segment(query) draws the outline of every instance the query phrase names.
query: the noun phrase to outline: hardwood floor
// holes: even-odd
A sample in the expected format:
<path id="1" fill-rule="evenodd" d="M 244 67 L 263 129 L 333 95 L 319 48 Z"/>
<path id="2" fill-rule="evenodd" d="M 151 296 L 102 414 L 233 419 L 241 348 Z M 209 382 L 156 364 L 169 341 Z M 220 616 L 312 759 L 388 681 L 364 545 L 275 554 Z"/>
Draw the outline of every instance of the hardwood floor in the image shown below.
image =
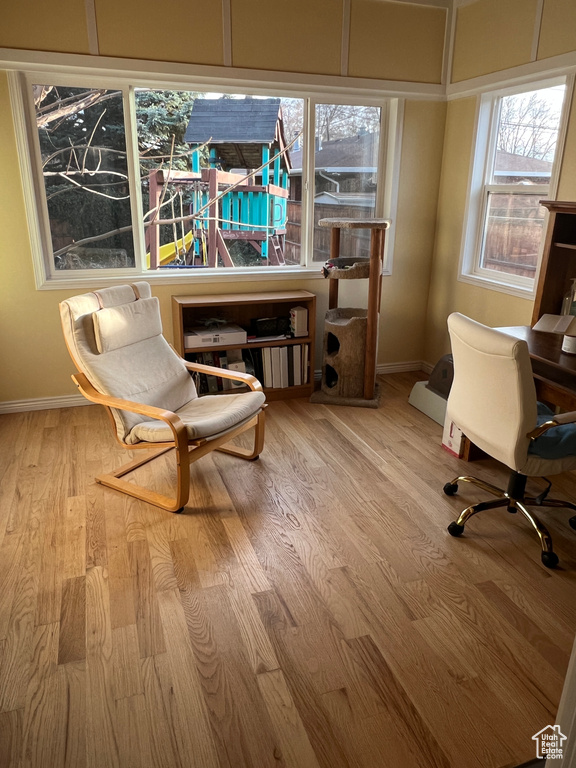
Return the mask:
<path id="1" fill-rule="evenodd" d="M 541 566 L 537 539 L 518 515 L 490 511 L 473 518 L 461 540 L 449 537 L 445 528 L 470 499 L 482 498 L 472 486 L 451 499 L 442 494 L 443 483 L 469 470 L 497 484 L 505 483 L 506 471 L 490 459 L 465 465 L 440 448 L 441 428 L 406 402 L 416 374 L 382 376 L 379 410 L 313 405 L 301 400 L 271 403 L 267 413 L 267 440 L 260 461 L 248 463 L 224 454 L 211 454 L 193 466 L 193 490 L 186 512 L 177 516 L 96 485 L 93 476 L 126 460 L 126 453 L 115 445 L 105 413 L 95 406 L 0 416 L 0 768 L 220 768 L 226 766 L 313 768 L 505 768 L 534 758 L 533 733 L 553 723 L 576 628 L 576 534 L 567 526 L 568 512 L 543 510 L 541 516 L 550 529 L 562 566 L 552 573 Z M 169 456 L 141 470 L 166 492 L 172 469 Z M 567 474 L 555 480 L 555 493 L 576 500 L 576 476 Z"/>

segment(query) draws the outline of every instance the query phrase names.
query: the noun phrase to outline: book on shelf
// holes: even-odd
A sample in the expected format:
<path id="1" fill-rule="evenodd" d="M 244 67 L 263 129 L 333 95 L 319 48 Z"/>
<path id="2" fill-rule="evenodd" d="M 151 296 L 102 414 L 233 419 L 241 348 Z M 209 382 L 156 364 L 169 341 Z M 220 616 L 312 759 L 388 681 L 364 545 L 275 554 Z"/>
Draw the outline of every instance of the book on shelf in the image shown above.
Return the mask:
<path id="1" fill-rule="evenodd" d="M 280 347 L 272 347 L 271 350 L 272 372 L 272 388 L 281 388 L 281 372 L 280 351 Z"/>
<path id="2" fill-rule="evenodd" d="M 301 352 L 302 348 L 301 345 L 295 345 L 292 347 L 293 351 L 293 382 L 295 386 L 300 386 L 302 383 L 302 356 Z"/>
<path id="3" fill-rule="evenodd" d="M 289 386 L 289 380 L 288 357 L 288 348 L 285 346 L 280 348 L 280 384 L 281 388 L 285 388 Z"/>
<path id="4" fill-rule="evenodd" d="M 290 328 L 291 332 L 294 337 L 304 337 L 308 335 L 308 311 L 306 307 L 297 306 L 290 309 Z"/>
<path id="5" fill-rule="evenodd" d="M 263 372 L 263 386 L 266 388 L 272 388 L 273 384 L 272 373 L 272 366 L 271 349 L 273 348 L 267 347 L 262 348 Z"/>
<path id="6" fill-rule="evenodd" d="M 309 366 L 309 344 L 303 345 L 302 362 L 302 384 L 308 384 Z"/>
<path id="7" fill-rule="evenodd" d="M 288 386 L 294 386 L 294 347 L 295 346 L 291 345 L 287 347 L 288 362 L 287 360 L 288 366 Z"/>

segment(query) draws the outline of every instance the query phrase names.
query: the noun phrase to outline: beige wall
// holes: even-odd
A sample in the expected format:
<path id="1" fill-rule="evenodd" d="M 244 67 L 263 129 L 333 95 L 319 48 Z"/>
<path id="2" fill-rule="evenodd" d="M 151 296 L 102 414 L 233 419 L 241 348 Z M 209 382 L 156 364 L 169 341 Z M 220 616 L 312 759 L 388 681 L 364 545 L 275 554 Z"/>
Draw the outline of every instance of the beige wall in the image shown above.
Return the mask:
<path id="1" fill-rule="evenodd" d="M 230 19 L 224 23 L 222 0 L 162 0 L 161 11 L 164 23 L 158 24 L 159 5 L 153 0 L 94 0 L 96 22 L 91 35 L 100 55 L 144 60 L 213 65 L 225 65 L 225 35 L 230 35 L 231 66 L 250 69 L 340 76 L 343 68 L 352 76 L 426 83 L 440 83 L 446 31 L 446 8 L 383 0 L 351 0 L 349 5 L 343 0 L 282 0 L 264 3 L 260 0 L 230 0 Z M 1 10 L 0 47 L 76 53 L 89 53 L 90 49 L 86 9 L 91 3 L 84 0 L 14 0 Z M 342 54 L 343 30 L 349 30 L 349 48 Z"/>

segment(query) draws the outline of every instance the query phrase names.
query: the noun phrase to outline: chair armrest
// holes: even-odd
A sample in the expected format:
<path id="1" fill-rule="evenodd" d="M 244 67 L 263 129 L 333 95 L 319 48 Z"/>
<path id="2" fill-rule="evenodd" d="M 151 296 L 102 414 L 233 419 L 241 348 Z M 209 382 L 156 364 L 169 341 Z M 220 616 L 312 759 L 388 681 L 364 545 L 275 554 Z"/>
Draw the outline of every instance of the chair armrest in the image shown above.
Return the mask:
<path id="1" fill-rule="evenodd" d="M 175 442 L 181 442 L 183 447 L 188 445 L 188 435 L 186 427 L 178 415 L 172 412 L 157 407 L 118 398 L 101 393 L 94 387 L 83 372 L 72 375 L 72 379 L 78 387 L 83 396 L 92 402 L 111 408 L 137 413 L 148 417 L 152 419 L 161 420 L 168 424 L 174 435 Z"/>
<path id="2" fill-rule="evenodd" d="M 531 440 L 535 440 L 551 428 L 565 424 L 576 423 L 576 411 L 559 414 L 555 414 L 553 418 L 540 425 L 526 435 Z"/>
<path id="3" fill-rule="evenodd" d="M 252 391 L 262 391 L 262 386 L 259 380 L 250 374 L 233 371 L 215 366 L 210 366 L 202 364 L 189 362 L 183 359 L 186 368 L 191 371 L 213 375 L 223 378 L 240 381 L 247 385 Z"/>

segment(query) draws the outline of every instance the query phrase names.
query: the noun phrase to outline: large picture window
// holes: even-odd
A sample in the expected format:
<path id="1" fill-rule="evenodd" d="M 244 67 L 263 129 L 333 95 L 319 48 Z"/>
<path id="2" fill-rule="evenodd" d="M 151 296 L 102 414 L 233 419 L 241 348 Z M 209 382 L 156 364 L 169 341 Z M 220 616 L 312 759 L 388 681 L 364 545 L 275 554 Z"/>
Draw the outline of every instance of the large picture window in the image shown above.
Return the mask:
<path id="1" fill-rule="evenodd" d="M 563 80 L 523 89 L 484 96 L 481 102 L 463 264 L 463 276 L 526 291 L 533 289 L 544 230 L 545 211 L 538 202 L 553 194 L 554 168 L 560 140 L 567 83 Z"/>
<path id="2" fill-rule="evenodd" d="M 387 113 L 385 103 L 356 105 L 267 93 L 216 92 L 206 89 L 160 89 L 127 84 L 82 85 L 81 79 L 24 76 L 23 93 L 28 115 L 31 164 L 35 186 L 35 208 L 45 281 L 120 274 L 180 275 L 280 272 L 308 269 L 329 257 L 319 238 L 327 232 L 311 225 L 317 218 L 385 216 L 379 140 Z M 360 256 L 365 243 L 350 243 Z"/>

